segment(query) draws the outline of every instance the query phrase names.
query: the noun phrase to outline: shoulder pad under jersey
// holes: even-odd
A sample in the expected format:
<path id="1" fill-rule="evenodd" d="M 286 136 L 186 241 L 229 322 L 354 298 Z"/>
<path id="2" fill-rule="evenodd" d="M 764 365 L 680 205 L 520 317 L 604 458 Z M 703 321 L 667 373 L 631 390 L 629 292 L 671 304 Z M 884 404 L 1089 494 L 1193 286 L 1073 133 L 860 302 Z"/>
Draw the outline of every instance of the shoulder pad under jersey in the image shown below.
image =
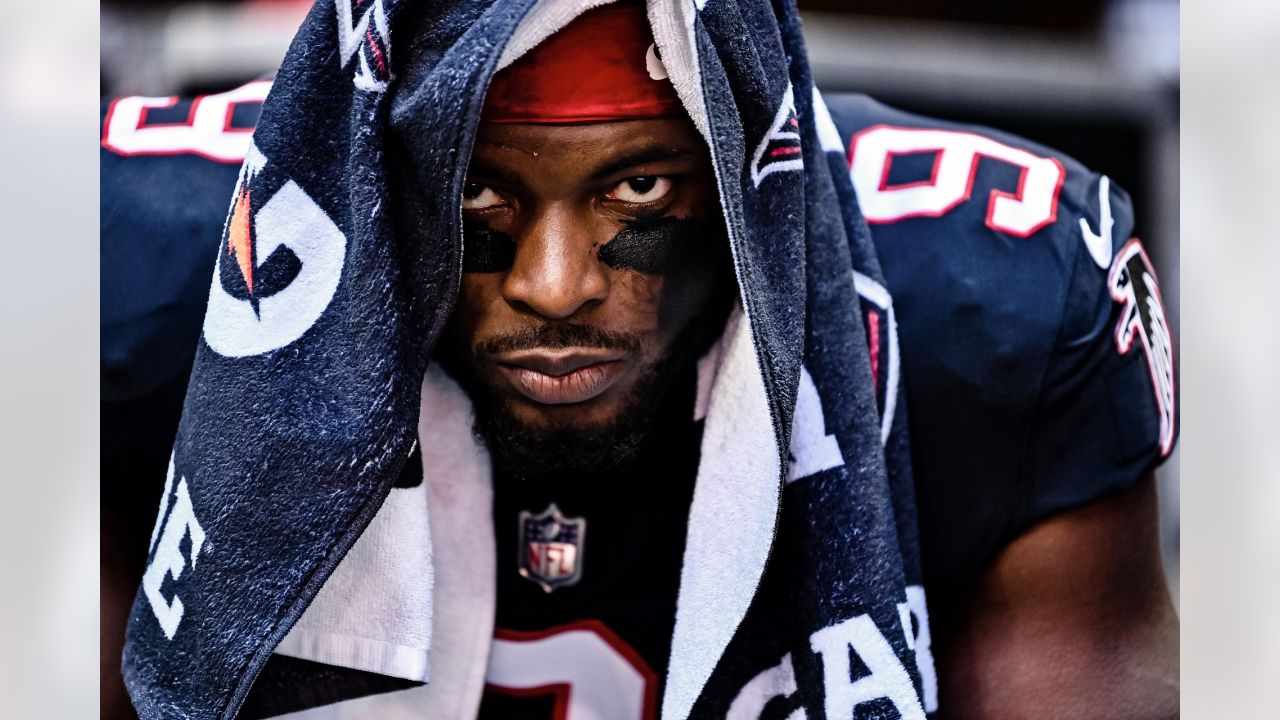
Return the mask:
<path id="1" fill-rule="evenodd" d="M 196 348 L 214 266 L 214 258 L 238 172 L 270 82 L 258 80 L 224 93 L 189 98 L 132 96 L 103 101 L 101 108 L 100 195 L 101 291 L 101 391 L 104 401 L 125 400 L 149 392 L 189 368 Z"/>
<path id="2" fill-rule="evenodd" d="M 897 313 L 927 574 L 954 586 L 973 576 L 998 548 L 1037 519 L 1133 482 L 1171 452 L 1176 430 L 1172 344 L 1152 266 L 1133 234 L 1133 209 L 1128 195 L 1108 178 L 1051 149 L 1003 132 L 904 113 L 857 94 L 832 94 L 824 97 L 846 155 L 858 206 L 869 227 Z"/>

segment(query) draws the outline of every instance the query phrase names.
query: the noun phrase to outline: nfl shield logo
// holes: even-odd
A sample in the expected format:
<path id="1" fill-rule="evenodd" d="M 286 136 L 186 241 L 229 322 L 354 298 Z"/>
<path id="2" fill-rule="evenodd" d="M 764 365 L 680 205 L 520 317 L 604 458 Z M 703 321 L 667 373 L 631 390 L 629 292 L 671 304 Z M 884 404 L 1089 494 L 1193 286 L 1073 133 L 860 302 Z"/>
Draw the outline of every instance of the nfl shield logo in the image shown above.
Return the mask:
<path id="1" fill-rule="evenodd" d="M 536 583 L 549 593 L 560 587 L 576 584 L 581 579 L 583 548 L 586 526 L 585 518 L 566 518 L 553 502 L 538 516 L 523 510 L 519 516 L 519 574 Z"/>

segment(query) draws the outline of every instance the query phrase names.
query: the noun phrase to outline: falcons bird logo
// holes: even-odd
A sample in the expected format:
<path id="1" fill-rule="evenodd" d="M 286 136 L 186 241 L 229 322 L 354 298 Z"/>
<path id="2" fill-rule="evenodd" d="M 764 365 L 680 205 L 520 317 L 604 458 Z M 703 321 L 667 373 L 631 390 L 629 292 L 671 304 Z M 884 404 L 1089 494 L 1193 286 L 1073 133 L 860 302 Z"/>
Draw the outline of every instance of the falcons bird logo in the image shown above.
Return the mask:
<path id="1" fill-rule="evenodd" d="M 759 187 L 763 179 L 771 173 L 803 169 L 802 150 L 799 131 L 799 123 L 796 112 L 792 85 L 788 85 L 775 116 L 771 129 L 761 140 L 754 153 L 750 170 L 755 187 Z"/>
<path id="2" fill-rule="evenodd" d="M 1131 238 L 1115 257 L 1108 276 L 1110 293 L 1114 301 L 1122 305 L 1120 317 L 1115 329 L 1115 338 L 1120 355 L 1127 354 L 1136 342 L 1140 342 L 1150 371 L 1159 419 L 1159 441 L 1162 454 L 1166 455 L 1171 451 L 1175 424 L 1175 385 L 1172 340 L 1153 266 L 1137 238 Z"/>

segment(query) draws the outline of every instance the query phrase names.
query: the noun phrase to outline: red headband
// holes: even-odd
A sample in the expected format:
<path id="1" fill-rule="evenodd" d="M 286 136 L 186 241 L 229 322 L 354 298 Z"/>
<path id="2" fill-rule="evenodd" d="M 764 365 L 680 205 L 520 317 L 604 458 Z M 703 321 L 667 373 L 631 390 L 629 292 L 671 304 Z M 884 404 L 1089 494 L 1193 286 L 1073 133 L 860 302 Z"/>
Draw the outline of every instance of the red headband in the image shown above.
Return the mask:
<path id="1" fill-rule="evenodd" d="M 547 124 L 591 123 L 681 115 L 685 112 L 660 62 L 654 57 L 653 42 L 643 6 L 621 2 L 589 10 L 495 75 L 486 96 L 481 122 Z M 660 77 L 654 80 L 650 68 Z"/>

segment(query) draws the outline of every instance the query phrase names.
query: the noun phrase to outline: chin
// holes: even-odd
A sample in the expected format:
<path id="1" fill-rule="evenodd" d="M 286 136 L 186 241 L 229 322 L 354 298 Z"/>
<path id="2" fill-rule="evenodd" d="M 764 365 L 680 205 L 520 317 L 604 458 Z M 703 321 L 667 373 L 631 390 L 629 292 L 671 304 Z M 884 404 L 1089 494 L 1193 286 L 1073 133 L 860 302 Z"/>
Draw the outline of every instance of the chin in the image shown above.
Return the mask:
<path id="1" fill-rule="evenodd" d="M 594 399 L 580 403 L 553 405 L 534 403 L 522 398 L 506 400 L 504 412 L 515 422 L 532 431 L 578 430 L 584 432 L 598 431 L 617 423 L 631 403 L 612 397 Z"/>
<path id="2" fill-rule="evenodd" d="M 489 451 L 496 466 L 514 475 L 529 478 L 551 478 L 592 475 L 608 472 L 633 461 L 645 445 L 654 424 L 653 406 L 647 393 L 635 393 L 568 405 L 541 405 L 499 396 L 489 392 L 476 399 L 475 433 Z"/>
<path id="3" fill-rule="evenodd" d="M 669 388 L 672 371 L 684 365 L 671 362 L 637 363 L 602 393 L 582 402 L 557 404 L 538 402 L 524 395 L 496 368 L 445 356 L 446 370 L 457 379 L 472 400 L 475 412 L 474 431 L 479 440 L 488 448 L 495 467 L 524 478 L 556 478 L 599 475 L 635 461 L 653 434 L 660 405 Z"/>

